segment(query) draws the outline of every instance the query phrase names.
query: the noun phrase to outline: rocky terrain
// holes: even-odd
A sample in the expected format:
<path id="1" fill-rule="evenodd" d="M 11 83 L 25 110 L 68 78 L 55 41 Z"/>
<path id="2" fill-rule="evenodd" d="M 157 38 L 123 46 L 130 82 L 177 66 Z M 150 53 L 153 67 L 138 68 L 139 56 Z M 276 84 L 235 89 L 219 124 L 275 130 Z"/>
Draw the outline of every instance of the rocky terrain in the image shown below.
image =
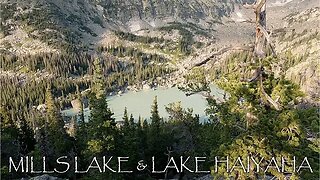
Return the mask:
<path id="1" fill-rule="evenodd" d="M 34 54 L 42 52 L 81 51 L 95 51 L 98 47 L 118 46 L 133 47 L 147 53 L 155 53 L 170 59 L 169 66 L 178 70 L 173 78 L 166 78 L 171 84 L 181 80 L 182 76 L 188 72 L 187 66 L 210 56 L 221 48 L 251 43 L 254 41 L 254 26 L 249 21 L 255 17 L 251 9 L 245 9 L 241 4 L 253 2 L 249 0 L 245 1 L 232 0 L 228 1 L 190 0 L 101 0 L 97 1 L 81 0 L 1 0 L 1 20 L 0 49 L 1 53 L 26 54 Z M 272 40 L 275 45 L 277 53 L 283 55 L 282 61 L 276 63 L 278 68 L 285 68 L 285 76 L 302 86 L 303 90 L 314 99 L 319 100 L 319 54 L 319 43 L 320 35 L 318 31 L 319 27 L 319 0 L 267 0 L 267 20 L 268 28 L 272 33 Z M 228 54 L 222 54 L 222 56 L 216 57 L 206 65 L 207 68 L 224 59 Z M 185 48 L 187 52 L 178 51 L 182 42 L 188 42 Z"/>
<path id="2" fill-rule="evenodd" d="M 75 44 L 83 48 L 92 47 L 101 41 L 108 39 L 112 30 L 118 30 L 134 32 L 145 29 L 156 29 L 171 22 L 189 22 L 196 23 L 202 26 L 210 27 L 223 16 L 230 14 L 234 7 L 235 1 L 222 2 L 218 1 L 198 0 L 163 1 L 145 0 L 129 0 L 131 1 L 119 0 L 108 1 L 70 0 L 66 1 L 62 0 L 30 0 L 26 1 L 16 0 L 2 0 L 2 37 L 1 44 L 8 49 L 10 43 L 13 51 L 22 52 L 38 48 L 27 44 L 31 41 L 39 46 L 42 46 L 44 52 L 63 46 L 63 49 Z M 40 43 L 44 41 L 51 47 L 49 48 Z M 33 41 L 40 39 L 41 42 Z"/>
<path id="3" fill-rule="evenodd" d="M 275 68 L 273 70 L 277 73 L 281 71 L 285 71 L 285 77 L 299 84 L 308 97 L 318 102 L 320 97 L 319 91 L 320 83 L 320 67 L 319 63 L 320 55 L 320 34 L 319 30 L 320 20 L 320 10 L 319 3 L 315 1 L 309 0 L 302 1 L 298 0 L 279 1 L 267 1 L 267 23 L 268 29 L 271 33 L 271 39 L 281 60 L 274 63 Z M 184 63 L 191 65 L 202 60 L 223 47 L 235 46 L 253 43 L 254 26 L 246 21 L 254 19 L 254 13 L 250 10 L 237 6 L 230 16 L 222 18 L 222 23 L 216 26 L 215 30 L 216 43 L 202 49 L 198 52 L 196 57 L 192 58 Z M 208 63 L 212 66 L 219 66 L 221 62 L 232 52 L 222 54 L 222 56 L 215 57 Z M 209 64 L 206 68 L 210 68 Z"/>

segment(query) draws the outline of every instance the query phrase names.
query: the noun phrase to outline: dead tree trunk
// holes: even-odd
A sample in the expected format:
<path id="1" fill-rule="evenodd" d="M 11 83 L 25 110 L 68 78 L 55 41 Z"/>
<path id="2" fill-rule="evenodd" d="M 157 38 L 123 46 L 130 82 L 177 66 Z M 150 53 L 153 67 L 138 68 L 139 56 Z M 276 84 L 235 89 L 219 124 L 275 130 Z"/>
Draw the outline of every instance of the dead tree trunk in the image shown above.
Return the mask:
<path id="1" fill-rule="evenodd" d="M 268 32 L 266 30 L 266 0 L 257 0 L 254 4 L 250 5 L 247 4 L 243 6 L 246 8 L 253 9 L 255 9 L 254 10 L 256 17 L 255 23 L 256 27 L 256 33 L 255 42 L 254 53 L 255 57 L 260 58 L 260 59 L 265 57 L 266 55 L 266 41 L 268 34 L 268 33 L 265 34 L 264 32 Z"/>
<path id="2" fill-rule="evenodd" d="M 256 18 L 254 22 L 256 31 L 255 42 L 254 46 L 250 46 L 246 47 L 245 46 L 235 47 L 231 47 L 223 48 L 218 51 L 213 53 L 207 58 L 203 59 L 199 62 L 197 62 L 190 66 L 192 68 L 203 65 L 210 61 L 213 58 L 229 51 L 235 50 L 246 51 L 252 51 L 254 55 L 253 59 L 253 63 L 260 63 L 254 74 L 253 77 L 246 80 L 241 80 L 244 81 L 251 82 L 255 82 L 259 83 L 259 86 L 261 97 L 264 103 L 269 105 L 273 107 L 277 110 L 281 110 L 281 105 L 277 101 L 274 100 L 265 92 L 263 84 L 263 76 L 264 72 L 263 61 L 267 54 L 268 48 L 270 48 L 273 57 L 276 57 L 276 53 L 272 44 L 270 40 L 270 34 L 267 30 L 266 11 L 266 0 L 256 0 L 256 2 L 252 4 L 245 4 L 244 7 L 249 9 L 253 9 L 256 16 Z M 251 22 L 253 21 L 248 21 Z"/>
<path id="3" fill-rule="evenodd" d="M 255 63 L 257 58 L 259 61 L 259 66 L 257 70 L 254 78 L 251 78 L 251 80 L 254 79 L 254 81 L 258 80 L 259 85 L 262 98 L 265 102 L 266 103 L 272 106 L 277 110 L 281 110 L 281 105 L 277 102 L 275 101 L 265 92 L 263 84 L 263 72 L 264 74 L 263 67 L 263 58 L 265 58 L 267 54 L 267 47 L 270 47 L 273 56 L 276 56 L 276 54 L 273 46 L 270 41 L 270 35 L 267 30 L 266 21 L 266 0 L 257 0 L 254 4 L 250 5 L 247 4 L 243 7 L 255 9 L 254 10 L 254 11 L 256 15 L 256 22 L 255 20 L 256 30 L 255 44 L 254 51 L 254 61 Z"/>

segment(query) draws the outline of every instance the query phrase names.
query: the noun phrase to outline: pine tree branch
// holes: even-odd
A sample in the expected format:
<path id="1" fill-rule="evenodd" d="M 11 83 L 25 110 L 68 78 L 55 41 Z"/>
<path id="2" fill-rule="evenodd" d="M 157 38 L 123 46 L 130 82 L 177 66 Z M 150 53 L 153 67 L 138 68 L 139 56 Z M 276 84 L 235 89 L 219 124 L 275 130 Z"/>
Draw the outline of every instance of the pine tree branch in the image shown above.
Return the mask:
<path id="1" fill-rule="evenodd" d="M 263 72 L 264 71 L 263 67 L 258 67 L 260 68 L 257 68 L 252 78 L 248 79 L 241 79 L 242 82 L 253 82 L 257 80 Z"/>
<path id="2" fill-rule="evenodd" d="M 274 101 L 265 91 L 263 86 L 263 82 L 262 80 L 263 78 L 261 74 L 260 76 L 260 90 L 263 95 L 264 95 L 267 100 L 275 109 L 279 111 L 280 110 L 282 109 L 281 105 L 278 103 L 278 99 L 277 101 Z"/>
<path id="3" fill-rule="evenodd" d="M 196 63 L 197 64 L 192 65 L 190 69 L 194 68 L 195 67 L 201 66 L 207 63 L 214 57 L 220 55 L 229 51 L 235 50 L 246 51 L 253 51 L 253 46 L 240 46 L 232 47 L 233 46 L 229 47 L 223 48 L 218 51 L 213 53 L 208 57 L 200 62 Z"/>

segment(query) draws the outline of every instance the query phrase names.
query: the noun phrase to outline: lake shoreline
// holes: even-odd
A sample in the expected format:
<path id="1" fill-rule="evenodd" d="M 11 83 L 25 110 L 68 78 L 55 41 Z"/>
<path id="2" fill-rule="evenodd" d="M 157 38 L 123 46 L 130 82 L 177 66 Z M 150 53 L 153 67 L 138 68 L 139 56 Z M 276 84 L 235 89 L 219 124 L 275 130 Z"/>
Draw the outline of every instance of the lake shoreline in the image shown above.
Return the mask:
<path id="1" fill-rule="evenodd" d="M 168 118 L 168 114 L 165 110 L 165 108 L 169 103 L 178 102 L 180 101 L 184 108 L 193 108 L 193 114 L 199 114 L 202 120 L 206 118 L 205 111 L 207 107 L 207 102 L 205 98 L 201 95 L 197 94 L 190 96 L 186 96 L 184 92 L 179 90 L 176 86 L 168 88 L 159 86 L 155 89 L 146 89 L 138 91 L 123 91 L 121 95 L 117 94 L 110 96 L 109 94 L 106 98 L 108 102 L 109 107 L 114 114 L 116 121 L 122 120 L 123 113 L 125 108 L 127 108 L 128 114 L 132 114 L 136 120 L 140 116 L 144 119 L 149 119 L 150 115 L 151 107 L 154 97 L 157 96 L 158 98 L 159 112 L 161 117 Z M 61 111 L 62 115 L 68 117 L 73 116 L 77 114 L 77 111 L 73 108 Z M 213 84 L 209 86 L 213 95 L 219 96 L 221 95 L 216 92 L 223 91 Z M 84 111 L 86 116 L 88 117 L 89 110 L 87 107 Z"/>

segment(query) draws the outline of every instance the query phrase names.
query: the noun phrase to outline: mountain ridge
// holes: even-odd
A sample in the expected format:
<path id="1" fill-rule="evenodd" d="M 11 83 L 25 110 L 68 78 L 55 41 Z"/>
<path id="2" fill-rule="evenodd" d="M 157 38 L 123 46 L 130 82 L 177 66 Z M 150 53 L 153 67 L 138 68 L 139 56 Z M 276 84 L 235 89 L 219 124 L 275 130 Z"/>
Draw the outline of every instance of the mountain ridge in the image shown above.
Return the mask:
<path id="1" fill-rule="evenodd" d="M 16 0 L 6 0 L 1 2 L 1 21 L 0 50 L 4 53 L 23 55 L 47 52 L 58 53 L 62 51 L 85 51 L 94 52 L 98 49 L 109 47 L 124 47 L 136 49 L 145 53 L 154 53 L 165 57 L 170 60 L 167 65 L 176 69 L 183 63 L 187 63 L 201 57 L 209 56 L 212 52 L 225 47 L 253 43 L 254 28 L 251 23 L 242 22 L 254 18 L 254 14 L 251 9 L 245 9 L 240 5 L 251 1 L 215 1 L 199 0 L 159 1 L 146 0 L 114 1 L 103 1 L 73 0 L 65 1 L 59 0 L 55 1 L 33 0 L 24 1 Z M 317 30 L 319 23 L 319 6 L 316 0 L 290 0 L 286 1 L 268 0 L 267 5 L 268 28 L 272 33 L 272 39 L 278 53 L 284 56 L 289 53 L 296 57 L 293 64 L 286 68 L 286 77 L 301 85 L 305 92 L 313 97 L 319 98 L 316 86 L 319 82 L 319 41 L 319 34 Z M 217 65 L 214 61 L 205 66 L 209 68 Z M 283 61 L 281 66 L 288 66 L 288 62 Z M 227 55 L 223 54 L 220 58 L 222 62 Z"/>

